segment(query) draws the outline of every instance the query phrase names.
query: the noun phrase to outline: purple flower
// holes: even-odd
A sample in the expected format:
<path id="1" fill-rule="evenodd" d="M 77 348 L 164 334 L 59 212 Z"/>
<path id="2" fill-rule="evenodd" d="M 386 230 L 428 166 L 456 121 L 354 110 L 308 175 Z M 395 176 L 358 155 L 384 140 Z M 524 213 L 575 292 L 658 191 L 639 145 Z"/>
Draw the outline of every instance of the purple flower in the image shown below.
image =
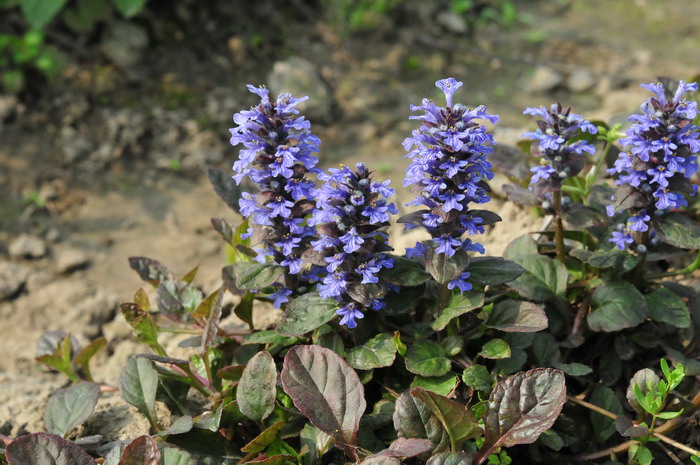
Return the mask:
<path id="1" fill-rule="evenodd" d="M 343 317 L 340 322 L 341 325 L 346 325 L 348 328 L 353 329 L 357 326 L 356 319 L 360 319 L 364 318 L 364 314 L 357 307 L 355 303 L 350 303 L 343 307 L 335 313 Z"/>
<path id="2" fill-rule="evenodd" d="M 273 306 L 276 308 L 280 308 L 282 304 L 289 301 L 288 296 L 292 293 L 291 289 L 286 288 L 281 286 L 279 286 L 277 291 L 269 296 L 273 301 Z"/>
<path id="3" fill-rule="evenodd" d="M 636 231 L 643 232 L 648 231 L 649 227 L 647 223 L 651 220 L 651 217 L 647 214 L 645 210 L 641 210 L 636 214 L 630 217 L 627 221 L 628 229 L 632 231 Z"/>
<path id="4" fill-rule="evenodd" d="M 629 232 L 614 231 L 610 240 L 610 242 L 614 243 L 620 250 L 624 250 L 627 248 L 627 244 L 631 244 L 635 241 Z"/>
<path id="5" fill-rule="evenodd" d="M 375 275 L 382 269 L 371 261 L 369 262 L 360 264 L 356 271 L 362 276 L 361 284 L 377 283 L 379 278 Z"/>
<path id="6" fill-rule="evenodd" d="M 347 282 L 343 273 L 333 273 L 322 279 L 322 284 L 318 284 L 319 295 L 324 298 L 335 297 L 339 296 L 345 292 L 347 287 Z"/>
<path id="7" fill-rule="evenodd" d="M 462 243 L 459 239 L 456 239 L 445 233 L 443 236 L 433 239 L 438 245 L 435 252 L 445 254 L 449 256 L 453 256 L 455 252 L 455 247 L 461 247 Z"/>
<path id="8" fill-rule="evenodd" d="M 364 242 L 363 238 L 356 230 L 354 226 L 349 232 L 339 238 L 344 245 L 343 250 L 347 253 L 351 253 L 357 251 L 361 246 Z"/>
<path id="9" fill-rule="evenodd" d="M 549 179 L 552 174 L 556 173 L 556 170 L 550 166 L 545 164 L 542 164 L 535 167 L 530 168 L 530 171 L 534 173 L 530 181 L 530 185 L 538 183 L 541 179 Z"/>
<path id="10" fill-rule="evenodd" d="M 472 284 L 466 281 L 470 276 L 470 272 L 463 272 L 457 279 L 453 280 L 448 283 L 447 287 L 451 290 L 455 288 L 459 289 L 463 293 L 472 290 L 473 287 Z"/>
<path id="11" fill-rule="evenodd" d="M 448 212 L 454 210 L 462 211 L 464 207 L 459 203 L 466 198 L 466 195 L 454 192 L 455 191 L 451 190 L 446 193 L 439 196 L 438 195 L 438 199 L 444 202 L 442 206 L 443 211 Z"/>

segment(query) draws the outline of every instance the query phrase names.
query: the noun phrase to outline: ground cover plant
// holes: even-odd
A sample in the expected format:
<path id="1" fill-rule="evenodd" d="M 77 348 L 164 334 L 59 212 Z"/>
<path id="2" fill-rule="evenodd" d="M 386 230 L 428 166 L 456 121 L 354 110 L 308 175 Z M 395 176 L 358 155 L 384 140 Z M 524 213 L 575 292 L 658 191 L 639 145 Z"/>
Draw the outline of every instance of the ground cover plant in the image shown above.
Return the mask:
<path id="1" fill-rule="evenodd" d="M 699 268 L 700 227 L 687 199 L 695 195 L 700 129 L 695 124 L 697 105 L 687 94 L 698 90 L 695 82 L 645 84 L 653 94 L 626 129 L 586 119 L 558 103 L 524 110 L 537 118 L 535 130 L 524 134 L 522 147 L 533 157 L 532 177 L 504 188 L 510 200 L 532 207 L 551 220 L 551 227 L 523 235 L 508 246 L 503 257 L 489 256 L 477 237 L 502 219 L 487 209 L 493 170 L 500 167 L 487 125 L 499 122 L 485 107 L 459 104 L 460 81 L 450 78 L 436 82 L 441 98 L 412 106 L 416 127 L 403 143 L 410 163 L 403 183 L 415 193 L 411 212 L 398 218 L 394 189 L 365 163 L 321 170 L 316 156 L 321 142 L 296 106 L 305 99 L 286 94 L 273 97 L 265 87 L 248 86 L 261 103 L 235 114 L 230 143 L 240 149 L 232 177 L 213 170 L 209 175 L 215 190 L 243 221 L 215 218 L 211 224 L 229 246 L 221 287 L 207 294 L 195 284 L 197 268 L 180 276 L 155 259 L 133 256 L 128 262 L 153 292 L 140 289 L 120 309 L 136 336 L 153 350 L 128 359 L 118 386 L 100 385 L 90 372 L 91 358 L 107 344 L 103 337 L 82 348 L 67 332 L 48 332 L 39 343 L 38 362 L 67 375 L 71 385 L 53 394 L 45 409 L 46 432 L 6 439 L 2 459 L 6 464 L 212 464 L 419 463 L 440 464 L 577 463 L 593 461 L 636 464 L 700 462 L 693 429 L 700 401 L 697 354 L 698 300 L 695 289 L 683 278 Z M 107 444 L 99 437 L 77 437 L 74 430 L 90 416 L 100 396 L 115 390 L 149 420 L 152 435 Z M 387 227 L 394 222 L 425 230 L 426 238 L 398 254 L 389 244 Z M 193 334 L 182 344 L 197 349 L 189 360 L 174 358 L 159 344 L 158 333 L 175 331 Z M 264 302 L 284 310 L 275 328 L 255 328 L 253 316 Z M 224 314 L 232 311 L 249 327 L 232 329 L 219 325 Z M 178 417 L 169 425 L 163 424 L 154 406 L 158 399 Z M 223 305 L 227 292 L 237 296 L 233 308 Z"/>

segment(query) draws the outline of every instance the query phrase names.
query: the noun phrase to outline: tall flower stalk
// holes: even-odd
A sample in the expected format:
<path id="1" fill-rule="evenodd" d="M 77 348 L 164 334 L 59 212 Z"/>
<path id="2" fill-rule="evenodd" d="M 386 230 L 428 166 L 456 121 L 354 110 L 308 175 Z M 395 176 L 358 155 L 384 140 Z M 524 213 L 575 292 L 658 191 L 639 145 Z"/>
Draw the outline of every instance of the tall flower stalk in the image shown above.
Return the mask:
<path id="1" fill-rule="evenodd" d="M 431 240 L 407 249 L 407 257 L 427 257 L 441 254 L 447 257 L 463 256 L 466 265 L 466 251 L 484 252 L 484 246 L 462 236 L 483 233 L 485 224 L 493 218 L 482 211 L 470 210 L 470 203 L 487 203 L 490 199 L 485 181 L 494 178 L 487 157 L 493 151 L 494 139 L 477 120 L 485 120 L 495 124 L 500 117 L 486 113 L 486 106 L 471 108 L 459 103 L 453 103 L 454 94 L 464 84 L 452 78 L 436 81 L 436 86 L 445 94 L 446 102 L 445 107 L 438 107 L 430 99 L 424 99 L 421 106 L 411 105 L 411 111 L 422 113 L 409 117 L 423 122 L 403 144 L 408 153 L 405 157 L 412 159 L 404 183 L 418 193 L 415 199 L 406 205 L 425 207 L 401 219 L 410 227 L 423 227 L 431 234 Z M 472 289 L 472 285 L 467 281 L 471 273 L 463 270 L 446 283 L 445 288 L 440 290 L 441 299 L 440 308 L 445 306 L 444 297 L 448 291 L 457 288 L 461 293 Z"/>
<path id="2" fill-rule="evenodd" d="M 651 222 L 654 217 L 660 217 L 670 210 L 688 205 L 684 194 L 695 194 L 698 186 L 691 184 L 690 179 L 698 170 L 697 155 L 700 151 L 700 128 L 691 123 L 697 115 L 697 103 L 683 99 L 684 93 L 697 91 L 699 84 L 680 81 L 674 94 L 661 83 L 642 84 L 644 88 L 654 93 L 641 107 L 642 114 L 634 114 L 628 119 L 633 123 L 626 133 L 626 137 L 619 141 L 630 150 L 620 153 L 615 165 L 607 172 L 620 175 L 614 183 L 618 186 L 613 199 L 615 203 L 607 208 L 611 217 L 617 212 L 629 211 L 629 216 L 619 230 L 614 232 L 610 241 L 622 250 L 631 247 L 641 254 L 646 254 L 648 244 L 656 239 Z"/>
<path id="3" fill-rule="evenodd" d="M 366 310 L 379 310 L 385 306 L 382 300 L 388 287 L 378 275 L 382 268 L 393 268 L 393 259 L 382 253 L 393 249 L 386 244 L 387 236 L 383 231 L 389 224 L 390 216 L 398 212 L 393 203 L 387 203 L 387 199 L 395 193 L 389 186 L 389 181 L 373 181 L 370 172 L 363 163 L 357 163 L 355 172 L 346 166 L 319 174 L 319 178 L 325 182 L 315 193 L 317 207 L 313 214 L 312 223 L 316 225 L 320 238 L 313 242 L 314 249 L 322 255 L 328 273 L 318 285 L 320 297 L 336 299 L 342 308 L 336 312 L 342 317 L 340 323 L 350 328 L 356 328 L 358 319 L 363 319 Z"/>
<path id="4" fill-rule="evenodd" d="M 249 110 L 236 113 L 233 118 L 237 126 L 231 129 L 231 144 L 235 146 L 242 145 L 238 159 L 233 166 L 235 182 L 239 183 L 245 178 L 252 180 L 260 190 L 256 195 L 243 191 L 240 201 L 240 212 L 246 218 L 252 218 L 253 225 L 248 231 L 248 236 L 252 237 L 259 263 L 273 262 L 285 268 L 285 285 L 277 284 L 277 292 L 272 295 L 277 307 L 287 301 L 297 276 L 303 272 L 301 255 L 309 248 L 310 241 L 315 237 L 314 230 L 307 223 L 307 218 L 314 205 L 311 194 L 316 184 L 306 178 L 306 173 L 319 171 L 315 166 L 319 160 L 312 154 L 318 151 L 319 139 L 310 130 L 310 124 L 295 107 L 309 97 L 294 98 L 288 93 L 280 94 L 276 100 L 271 100 L 267 88 L 248 85 L 249 90 L 260 97 L 261 102 Z"/>
<path id="5" fill-rule="evenodd" d="M 579 138 L 582 132 L 597 134 L 596 127 L 580 115 L 571 112 L 570 108 L 564 109 L 558 101 L 548 109 L 544 106 L 525 108 L 524 114 L 539 117 L 536 131 L 523 134 L 523 138 L 536 142 L 532 147 L 532 153 L 540 159 L 540 165 L 530 169 L 533 174 L 529 186 L 534 195 L 543 202 L 543 206 L 552 208 L 554 216 L 556 251 L 558 259 L 563 262 L 565 257 L 564 238 L 564 231 L 562 217 L 562 182 L 567 178 L 575 176 L 585 167 L 585 154 L 595 154 L 595 147 L 585 140 Z"/>

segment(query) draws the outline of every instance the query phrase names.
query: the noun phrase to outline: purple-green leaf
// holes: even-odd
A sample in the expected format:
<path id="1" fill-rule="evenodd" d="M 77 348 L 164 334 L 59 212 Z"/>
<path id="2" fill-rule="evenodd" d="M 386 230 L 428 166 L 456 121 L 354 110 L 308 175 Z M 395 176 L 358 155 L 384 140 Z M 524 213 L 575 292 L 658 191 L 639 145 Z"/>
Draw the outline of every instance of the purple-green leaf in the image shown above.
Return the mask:
<path id="1" fill-rule="evenodd" d="M 460 276 L 468 263 L 468 255 L 461 249 L 457 250 L 451 257 L 443 253 L 437 253 L 435 248 L 429 248 L 425 254 L 425 264 L 428 271 L 439 284 L 446 284 Z"/>
<path id="2" fill-rule="evenodd" d="M 276 391 L 277 373 L 274 361 L 269 352 L 264 351 L 256 354 L 248 363 L 242 374 L 237 390 L 236 398 L 241 412 L 249 418 L 257 422 L 264 420 L 273 411 L 275 402 Z"/>
<path id="3" fill-rule="evenodd" d="M 53 394 L 47 402 L 44 417 L 45 426 L 48 432 L 64 436 L 75 427 L 81 424 L 91 415 L 94 410 L 100 395 L 100 390 L 98 385 L 94 383 L 82 383 L 68 388 L 62 389 Z"/>
<path id="4" fill-rule="evenodd" d="M 497 303 L 494 307 L 485 324 L 489 327 L 506 332 L 536 332 L 547 328 L 548 324 L 547 316 L 542 308 L 532 303 L 508 299 Z"/>
<path id="5" fill-rule="evenodd" d="M 285 357 L 281 378 L 284 390 L 292 399 L 295 405 L 315 426 L 333 437 L 336 446 L 344 451 L 352 460 L 357 460 L 356 447 L 360 419 L 366 408 L 364 389 L 357 374 L 344 360 L 331 350 L 314 345 L 292 347 Z"/>
<path id="6" fill-rule="evenodd" d="M 169 280 L 174 278 L 174 275 L 161 263 L 156 260 L 145 257 L 130 257 L 128 260 L 131 268 L 138 273 L 142 280 L 147 282 L 155 287 L 159 285 L 161 281 Z"/>
<path id="7" fill-rule="evenodd" d="M 9 465 L 41 465 L 45 464 L 58 465 L 97 465 L 95 460 L 91 457 L 79 446 L 56 435 L 44 433 L 36 433 L 17 438 L 8 445 L 5 452 L 6 458 Z"/>
<path id="8" fill-rule="evenodd" d="M 284 426 L 285 422 L 277 422 L 263 431 L 256 437 L 241 449 L 242 452 L 251 453 L 258 453 L 263 451 L 274 442 L 277 437 L 280 430 Z"/>
<path id="9" fill-rule="evenodd" d="M 118 465 L 159 465 L 160 455 L 156 441 L 149 436 L 144 435 L 136 438 L 125 448 Z"/>
<path id="10" fill-rule="evenodd" d="M 142 413 L 146 416 L 152 425 L 156 425 L 155 404 L 155 400 L 158 383 L 158 375 L 153 362 L 144 358 L 130 357 L 119 379 L 119 388 L 121 396 L 125 401 L 134 406 Z"/>
<path id="11" fill-rule="evenodd" d="M 468 412 L 465 406 L 434 392 L 417 387 L 412 389 L 410 392 L 412 396 L 419 399 L 425 403 L 434 415 L 440 422 L 450 438 L 452 451 L 456 451 L 459 447 L 466 439 L 475 438 L 481 435 L 481 429 L 472 414 Z"/>
<path id="12" fill-rule="evenodd" d="M 433 456 L 427 461 L 426 465 L 471 465 L 475 457 L 475 454 L 469 454 L 462 452 L 447 452 L 439 454 Z"/>
<path id="13" fill-rule="evenodd" d="M 399 437 L 391 443 L 387 449 L 375 454 L 376 456 L 399 457 L 410 458 L 415 457 L 431 450 L 432 446 L 431 440 L 419 438 L 407 438 Z"/>
<path id="14" fill-rule="evenodd" d="M 542 432 L 550 428 L 560 413 L 566 398 L 566 390 L 564 374 L 560 371 L 549 368 L 539 368 L 516 374 L 499 383 L 491 393 L 484 416 L 485 432 L 485 442 L 479 452 L 476 464 L 481 464 L 496 447 L 509 447 L 519 444 L 528 444 L 534 442 Z"/>
<path id="15" fill-rule="evenodd" d="M 394 427 L 400 437 L 407 438 L 421 438 L 430 440 L 432 445 L 432 452 L 436 453 L 447 450 L 450 445 L 449 436 L 439 419 L 433 414 L 429 406 L 419 399 L 412 396 L 409 391 L 406 391 L 397 399 L 393 416 Z"/>

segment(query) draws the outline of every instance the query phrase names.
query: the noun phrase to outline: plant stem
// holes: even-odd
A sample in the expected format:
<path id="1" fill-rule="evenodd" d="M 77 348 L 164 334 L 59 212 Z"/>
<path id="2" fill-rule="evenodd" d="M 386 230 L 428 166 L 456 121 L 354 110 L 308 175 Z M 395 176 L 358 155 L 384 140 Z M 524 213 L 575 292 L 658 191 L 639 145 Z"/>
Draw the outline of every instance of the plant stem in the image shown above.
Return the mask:
<path id="1" fill-rule="evenodd" d="M 700 250 L 699 250 L 696 257 L 694 262 L 682 269 L 671 272 L 662 273 L 654 274 L 650 275 L 650 278 L 656 279 L 665 277 L 669 277 L 679 275 L 690 274 L 697 270 L 700 266 Z"/>
<path id="2" fill-rule="evenodd" d="M 612 143 L 606 140 L 604 150 L 590 174 L 586 177 L 585 182 L 583 195 L 583 203 L 587 205 L 588 203 L 588 196 L 593 185 L 597 179 L 600 171 L 607 157 L 610 147 Z"/>
<path id="3" fill-rule="evenodd" d="M 598 413 L 612 419 L 616 421 L 617 415 L 609 411 L 597 406 L 593 404 L 573 396 L 569 395 L 566 397 L 569 401 L 580 405 Z"/>
<path id="4" fill-rule="evenodd" d="M 554 228 L 556 245 L 556 250 L 557 258 L 560 262 L 565 263 L 564 228 L 561 213 L 561 191 L 557 191 L 553 193 L 554 224 Z"/>
<path id="5" fill-rule="evenodd" d="M 451 293 L 446 284 L 438 284 L 438 291 L 437 316 L 438 316 L 448 307 Z M 456 334 L 456 323 L 454 319 L 448 323 L 447 328 L 448 337 Z"/>

